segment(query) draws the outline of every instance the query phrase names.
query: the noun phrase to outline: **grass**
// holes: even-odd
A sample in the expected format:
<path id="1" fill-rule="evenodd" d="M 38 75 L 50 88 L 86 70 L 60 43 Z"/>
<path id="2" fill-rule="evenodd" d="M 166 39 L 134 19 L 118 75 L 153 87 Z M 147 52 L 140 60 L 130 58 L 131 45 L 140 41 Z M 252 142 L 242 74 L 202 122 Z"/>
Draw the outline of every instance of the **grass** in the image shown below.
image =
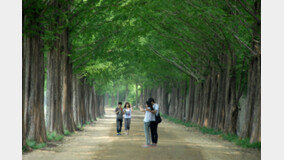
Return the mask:
<path id="1" fill-rule="evenodd" d="M 215 130 L 211 128 L 203 127 L 199 127 L 199 129 L 202 133 L 206 134 L 217 135 L 219 135 L 223 133 L 220 131 Z"/>
<path id="2" fill-rule="evenodd" d="M 46 146 L 46 143 L 36 143 L 36 141 L 32 140 L 26 140 L 26 142 L 27 146 L 28 146 L 33 149 L 38 149 L 42 148 Z M 26 146 L 23 146 L 22 148 L 22 152 L 24 152 L 28 150 Z"/>
<path id="3" fill-rule="evenodd" d="M 258 142 L 250 143 L 250 139 L 249 138 L 241 139 L 236 135 L 234 134 L 221 134 L 222 138 L 236 144 L 237 145 L 238 145 L 244 148 L 252 148 L 261 149 L 261 142 Z"/>
<path id="4" fill-rule="evenodd" d="M 77 128 L 79 131 L 83 131 L 85 126 L 85 124 L 81 125 L 82 124 L 78 124 L 77 127 Z"/>
<path id="5" fill-rule="evenodd" d="M 68 131 L 70 130 L 64 130 L 64 136 L 69 136 L 73 134 L 75 133 L 73 132 Z"/>
<path id="6" fill-rule="evenodd" d="M 71 131 L 65 130 L 64 129 L 64 133 L 63 135 L 59 134 L 58 134 L 55 132 L 50 132 L 52 133 L 47 132 L 47 141 L 61 141 L 64 137 L 65 136 L 69 136 L 73 134 L 74 133 L 69 132 Z M 26 142 L 27 146 L 24 146 L 22 147 L 22 151 L 25 152 L 28 150 L 27 145 L 28 146 L 33 149 L 37 149 L 42 148 L 46 146 L 46 143 L 36 143 L 36 141 L 32 140 L 27 140 Z"/>
<path id="7" fill-rule="evenodd" d="M 47 140 L 50 141 L 61 141 L 63 139 L 64 135 L 58 134 L 55 132 L 53 132 L 49 133 L 48 131 L 47 136 Z"/>
<path id="8" fill-rule="evenodd" d="M 166 119 L 177 124 L 185 125 L 187 127 L 197 127 L 199 126 L 190 122 L 184 122 L 175 118 L 169 116 L 165 114 L 160 113 L 161 117 L 165 118 Z"/>
<path id="9" fill-rule="evenodd" d="M 204 133 L 202 134 L 220 135 L 223 139 L 231 142 L 235 144 L 244 148 L 252 148 L 261 149 L 261 142 L 258 142 L 250 143 L 250 139 L 248 138 L 242 139 L 235 134 L 228 134 L 224 133 L 221 131 L 210 128 L 198 126 L 197 124 L 193 124 L 192 122 L 184 122 L 175 118 L 169 116 L 161 113 L 161 116 L 166 119 L 177 124 L 179 124 L 183 125 L 187 127 L 191 127 L 198 128 L 200 132 Z"/>
<path id="10" fill-rule="evenodd" d="M 73 132 L 71 132 L 67 130 L 64 130 L 64 134 L 58 134 L 55 132 L 47 132 L 47 141 L 59 141 L 63 140 L 64 136 L 69 136 L 75 133 Z M 36 143 L 36 141 L 32 140 L 28 140 L 26 141 L 27 145 L 28 146 L 33 149 L 37 149 L 42 148 L 46 146 L 46 143 Z M 90 120 L 92 121 L 87 121 L 86 124 L 80 125 L 77 126 L 77 128 L 81 131 L 83 131 L 85 126 L 91 124 L 91 122 L 94 122 L 94 120 Z M 27 151 L 29 149 L 25 146 L 23 146 L 22 149 L 23 152 Z"/>

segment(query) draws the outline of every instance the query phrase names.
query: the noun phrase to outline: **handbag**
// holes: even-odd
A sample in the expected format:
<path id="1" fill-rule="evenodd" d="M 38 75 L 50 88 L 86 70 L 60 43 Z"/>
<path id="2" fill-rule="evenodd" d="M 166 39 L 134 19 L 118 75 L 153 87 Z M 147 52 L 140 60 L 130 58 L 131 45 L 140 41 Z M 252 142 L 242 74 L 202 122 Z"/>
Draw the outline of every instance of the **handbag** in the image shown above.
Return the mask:
<path id="1" fill-rule="evenodd" d="M 158 115 L 155 114 L 156 123 L 161 123 L 162 121 L 162 119 L 159 112 L 158 111 Z"/>

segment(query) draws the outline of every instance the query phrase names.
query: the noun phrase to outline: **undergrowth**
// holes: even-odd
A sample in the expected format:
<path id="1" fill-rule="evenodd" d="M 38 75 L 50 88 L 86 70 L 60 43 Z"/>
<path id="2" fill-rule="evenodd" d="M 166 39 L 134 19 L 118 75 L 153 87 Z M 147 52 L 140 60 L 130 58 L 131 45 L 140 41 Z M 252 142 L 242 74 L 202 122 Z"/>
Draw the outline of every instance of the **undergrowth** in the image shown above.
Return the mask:
<path id="1" fill-rule="evenodd" d="M 63 140 L 64 136 L 69 136 L 75 133 L 73 132 L 68 131 L 70 130 L 64 130 L 64 133 L 62 134 L 58 134 L 55 132 L 48 132 L 46 133 L 47 139 L 47 141 L 59 141 Z M 46 146 L 46 143 L 36 143 L 36 141 L 32 140 L 27 140 L 26 143 L 27 145 L 26 146 L 22 146 L 22 152 L 26 152 L 28 149 L 29 146 L 32 149 L 37 149 L 42 148 Z M 81 126 L 80 123 L 78 126 L 77 124 L 77 129 L 81 131 L 83 131 L 85 126 L 91 124 L 91 123 L 96 121 L 92 120 L 91 121 L 87 121 L 86 123 Z"/>
<path id="2" fill-rule="evenodd" d="M 22 152 L 26 152 L 28 149 L 28 147 L 32 148 L 33 149 L 38 149 L 42 148 L 46 146 L 46 143 L 36 143 L 36 141 L 32 140 L 26 140 L 26 144 L 27 146 L 23 146 L 22 148 Z"/>
<path id="3" fill-rule="evenodd" d="M 200 132 L 204 133 L 202 134 L 220 135 L 223 139 L 231 142 L 235 144 L 244 148 L 252 148 L 261 149 L 261 142 L 258 142 L 250 143 L 250 139 L 248 138 L 242 139 L 235 134 L 228 134 L 224 133 L 221 131 L 210 128 L 198 126 L 197 124 L 193 124 L 192 122 L 184 122 L 175 118 L 169 116 L 161 113 L 161 116 L 166 119 L 177 124 L 179 124 L 183 125 L 187 127 L 191 127 L 198 128 Z"/>
<path id="4" fill-rule="evenodd" d="M 73 132 L 68 131 L 70 130 L 64 130 L 64 136 L 69 136 L 73 134 L 75 133 Z"/>
<path id="5" fill-rule="evenodd" d="M 55 132 L 50 132 L 52 133 L 48 132 L 47 135 L 47 140 L 50 141 L 61 141 L 63 139 L 64 135 L 60 134 L 58 134 Z"/>

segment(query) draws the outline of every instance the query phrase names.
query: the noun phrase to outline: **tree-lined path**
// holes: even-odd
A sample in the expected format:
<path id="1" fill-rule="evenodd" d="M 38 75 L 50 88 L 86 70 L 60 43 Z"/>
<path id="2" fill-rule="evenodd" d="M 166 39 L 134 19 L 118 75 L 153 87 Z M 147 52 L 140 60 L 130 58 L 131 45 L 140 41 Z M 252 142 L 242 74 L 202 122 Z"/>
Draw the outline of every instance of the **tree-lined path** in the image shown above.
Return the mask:
<path id="1" fill-rule="evenodd" d="M 37 150 L 31 153 L 23 155 L 23 160 L 106 160 L 134 160 L 146 160 L 144 159 L 155 160 L 159 159 L 168 160 L 174 159 L 185 160 L 245 160 L 251 160 L 260 159 L 260 151 L 253 149 L 244 149 L 228 142 L 222 140 L 216 136 L 205 135 L 194 129 L 184 127 L 165 120 L 159 126 L 159 143 L 158 147 L 142 148 L 141 145 L 145 143 L 145 140 L 143 130 L 143 113 L 134 110 L 132 121 L 130 135 L 116 136 L 116 132 L 115 115 L 112 108 L 106 108 L 106 113 L 105 117 L 86 127 L 84 131 L 68 137 L 56 147 L 49 147 Z"/>
<path id="2" fill-rule="evenodd" d="M 207 159 L 211 157 L 211 153 L 224 159 L 232 159 L 236 157 L 246 155 L 239 147 L 261 149 L 261 4 L 261 0 L 166 0 L 160 1 L 130 0 L 23 0 L 22 25 L 23 29 L 22 80 L 22 150 L 26 157 L 40 153 L 45 154 L 56 153 L 65 157 L 76 157 L 91 158 L 87 155 L 97 156 L 104 158 L 115 156 L 118 143 L 128 144 L 130 152 L 136 147 L 140 156 L 150 152 L 138 147 L 143 140 L 142 123 L 138 123 L 139 117 L 134 117 L 132 125 L 133 133 L 129 140 L 124 137 L 114 137 L 115 121 L 112 113 L 106 113 L 106 108 L 110 107 L 114 108 L 121 101 L 124 105 L 127 101 L 133 106 L 145 105 L 146 100 L 151 97 L 159 104 L 161 113 L 173 122 L 193 127 L 201 132 L 190 129 L 186 132 L 180 130 L 175 124 L 163 123 L 159 129 L 161 137 L 161 145 L 151 152 L 161 152 L 161 156 L 170 157 L 174 155 L 197 157 Z M 37 149 L 56 144 L 60 144 L 49 152 Z M 213 138 L 209 134 L 220 136 L 218 140 Z M 237 145 L 232 145 L 224 140 L 228 140 Z M 250 158 L 249 154 L 244 159 Z"/>

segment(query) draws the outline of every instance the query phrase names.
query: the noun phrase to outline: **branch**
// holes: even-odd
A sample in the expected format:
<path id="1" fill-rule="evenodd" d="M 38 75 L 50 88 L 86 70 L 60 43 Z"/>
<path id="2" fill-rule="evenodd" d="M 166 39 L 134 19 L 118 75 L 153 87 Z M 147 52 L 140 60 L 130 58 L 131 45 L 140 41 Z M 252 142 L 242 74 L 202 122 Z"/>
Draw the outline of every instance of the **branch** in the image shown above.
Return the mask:
<path id="1" fill-rule="evenodd" d="M 237 0 L 239 3 L 245 10 L 246 11 L 256 20 L 258 24 L 261 24 L 261 22 L 259 18 L 257 17 L 256 16 L 256 15 L 247 8 L 246 7 L 241 0 Z"/>
<path id="2" fill-rule="evenodd" d="M 160 57 L 161 58 L 167 61 L 172 64 L 176 67 L 181 71 L 190 76 L 191 76 L 198 81 L 199 81 L 199 78 L 191 71 L 185 69 L 181 66 L 175 62 L 169 59 L 164 56 L 163 56 L 156 50 L 150 45 L 149 46 L 150 50 L 154 51 L 152 52 L 154 53 Z"/>

